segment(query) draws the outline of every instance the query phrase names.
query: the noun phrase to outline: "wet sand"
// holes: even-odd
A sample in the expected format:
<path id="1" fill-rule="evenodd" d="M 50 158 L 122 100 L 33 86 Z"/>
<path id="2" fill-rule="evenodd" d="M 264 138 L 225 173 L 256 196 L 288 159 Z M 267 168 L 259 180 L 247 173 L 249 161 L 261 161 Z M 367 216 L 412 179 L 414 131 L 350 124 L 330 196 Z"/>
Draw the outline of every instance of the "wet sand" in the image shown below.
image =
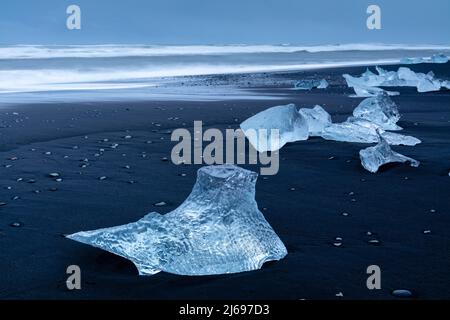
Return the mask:
<path id="1" fill-rule="evenodd" d="M 212 88 L 233 83 L 262 96 L 251 100 L 195 101 L 154 101 L 62 104 L 62 103 L 7 106 L 0 108 L 0 202 L 5 203 L 0 209 L 0 298 L 5 299 L 370 299 L 396 299 L 390 294 L 393 289 L 409 289 L 420 299 L 450 298 L 450 196 L 450 90 L 420 94 L 411 88 L 394 88 L 402 94 L 393 98 L 403 115 L 399 123 L 405 133 L 421 139 L 423 143 L 415 147 L 393 147 L 394 150 L 421 161 L 419 169 L 404 165 L 389 165 L 377 174 L 370 174 L 361 167 L 358 152 L 367 145 L 326 141 L 319 138 L 287 145 L 280 152 L 280 172 L 275 176 L 258 179 L 256 197 L 260 209 L 287 247 L 289 255 L 283 260 L 266 264 L 262 270 L 231 275 L 190 277 L 161 273 L 148 277 L 139 277 L 131 262 L 103 251 L 63 238 L 64 234 L 122 224 L 137 220 L 150 211 L 166 213 L 177 207 L 189 194 L 195 182 L 197 165 L 176 166 L 170 160 L 170 152 L 175 143 L 170 141 L 170 131 L 177 128 L 192 129 L 194 120 L 203 120 L 205 128 L 237 128 L 242 121 L 265 108 L 279 104 L 294 103 L 304 108 L 320 104 L 332 115 L 334 121 L 343 121 L 362 99 L 349 98 L 350 91 L 343 82 L 342 73 L 360 74 L 365 68 L 343 68 L 318 71 L 230 76 L 215 76 L 193 81 Z M 304 77 L 325 78 L 331 83 L 330 89 L 299 92 L 290 90 L 293 81 Z M 66 266 L 78 264 L 82 271 L 82 291 L 66 290 Z M 382 276 L 382 289 L 370 291 L 366 287 L 366 267 L 380 265 Z M 450 79 L 450 65 L 433 65 L 410 66 L 414 71 L 427 72 L 432 69 L 438 78 Z M 60 173 L 62 182 L 47 176 L 53 172 Z M 343 238 L 341 247 L 333 246 L 336 236 Z M 276 95 L 280 100 L 266 100 L 265 95 Z M 258 166 L 247 165 L 248 169 L 259 172 Z M 154 207 L 160 201 L 167 202 L 166 206 Z"/>

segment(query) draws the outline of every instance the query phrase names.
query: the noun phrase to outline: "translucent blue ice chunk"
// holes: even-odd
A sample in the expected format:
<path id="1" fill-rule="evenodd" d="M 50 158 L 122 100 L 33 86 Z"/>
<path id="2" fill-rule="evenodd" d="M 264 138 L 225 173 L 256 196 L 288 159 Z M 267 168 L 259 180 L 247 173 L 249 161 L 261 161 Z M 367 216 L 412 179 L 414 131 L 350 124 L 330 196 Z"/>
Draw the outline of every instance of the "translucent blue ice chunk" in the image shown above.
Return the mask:
<path id="1" fill-rule="evenodd" d="M 385 130 L 391 130 L 393 131 L 402 130 L 402 128 L 396 124 L 400 120 L 400 116 L 401 117 L 396 104 L 388 95 L 384 94 L 363 100 L 353 111 L 353 116 L 365 119 L 372 122 L 376 124 Z"/>
<path id="2" fill-rule="evenodd" d="M 327 81 L 325 79 L 319 80 L 315 80 L 303 79 L 305 80 L 300 80 L 295 83 L 294 85 L 294 89 L 297 90 L 311 90 L 314 88 L 322 89 L 326 89 L 329 85 Z"/>
<path id="3" fill-rule="evenodd" d="M 414 146 L 422 142 L 418 138 L 385 131 L 378 125 L 370 121 L 361 118 L 351 117 L 342 123 L 334 123 L 326 127 L 321 135 L 324 139 L 328 140 L 344 142 L 365 143 L 374 143 L 378 142 L 378 137 L 379 133 L 390 145 L 401 145 Z"/>
<path id="4" fill-rule="evenodd" d="M 331 115 L 320 106 L 316 105 L 313 109 L 305 108 L 301 108 L 299 111 L 302 116 L 306 119 L 308 126 L 310 136 L 320 136 L 325 128 L 332 123 Z"/>
<path id="5" fill-rule="evenodd" d="M 379 170 L 380 167 L 388 163 L 400 162 L 401 163 L 409 162 L 412 167 L 418 167 L 420 164 L 420 162 L 414 159 L 410 158 L 398 153 L 393 151 L 390 147 L 387 141 L 386 141 L 381 134 L 379 137 L 379 143 L 375 146 L 364 149 L 360 151 L 360 155 L 361 163 L 364 168 L 370 172 L 375 173 Z"/>
<path id="6" fill-rule="evenodd" d="M 286 256 L 287 250 L 282 242 L 258 209 L 255 196 L 256 173 L 231 165 L 204 167 L 198 170 L 197 180 L 190 195 L 178 208 L 164 215 L 152 212 L 136 222 L 114 227 L 76 233 L 68 236 L 69 239 L 94 246 L 131 260 L 136 266 L 140 275 L 151 275 L 161 271 L 184 275 L 205 275 L 234 273 L 259 269 L 266 261 L 279 260 Z"/>
<path id="7" fill-rule="evenodd" d="M 280 149 L 287 143 L 304 140 L 307 140 L 309 136 L 308 131 L 308 124 L 306 120 L 297 110 L 294 104 L 285 105 L 272 107 L 261 112 L 242 122 L 240 126 L 247 138 L 255 149 L 260 152 L 272 151 L 276 151 Z"/>

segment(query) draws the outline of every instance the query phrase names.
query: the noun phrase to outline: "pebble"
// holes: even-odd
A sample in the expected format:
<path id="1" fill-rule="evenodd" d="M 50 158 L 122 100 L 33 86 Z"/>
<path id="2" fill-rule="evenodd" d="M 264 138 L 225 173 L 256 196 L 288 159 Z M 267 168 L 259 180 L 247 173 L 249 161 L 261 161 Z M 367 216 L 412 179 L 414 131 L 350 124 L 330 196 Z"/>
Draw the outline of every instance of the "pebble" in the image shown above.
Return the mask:
<path id="1" fill-rule="evenodd" d="M 367 232 L 366 233 L 367 236 L 372 236 L 373 234 L 373 233 L 369 231 Z"/>
<path id="2" fill-rule="evenodd" d="M 349 214 L 345 212 L 343 212 L 342 215 L 345 216 L 349 216 Z"/>
<path id="3" fill-rule="evenodd" d="M 102 181 L 107 179 L 107 177 L 105 176 L 100 176 L 102 177 L 97 178 Z"/>
<path id="4" fill-rule="evenodd" d="M 37 181 L 34 179 L 30 179 L 26 182 L 30 183 L 34 183 Z"/>
<path id="5" fill-rule="evenodd" d="M 9 160 L 13 161 L 18 160 L 18 157 L 13 156 L 15 157 L 10 157 Z"/>
<path id="6" fill-rule="evenodd" d="M 62 178 L 58 178 L 54 180 L 57 182 L 62 182 Z"/>
<path id="7" fill-rule="evenodd" d="M 295 191 L 297 189 L 295 188 L 290 188 L 290 191 Z"/>
<path id="8" fill-rule="evenodd" d="M 19 196 L 15 196 L 11 198 L 13 199 L 11 200 L 17 200 L 21 198 Z"/>
<path id="9" fill-rule="evenodd" d="M 155 203 L 154 206 L 161 207 L 161 206 L 165 206 L 167 204 L 164 202 L 157 202 L 159 203 Z"/>
<path id="10" fill-rule="evenodd" d="M 33 192 L 37 194 L 41 192 L 40 190 L 34 190 Z"/>
<path id="11" fill-rule="evenodd" d="M 184 177 L 188 175 L 186 173 L 182 173 L 178 175 L 182 177 Z"/>
<path id="12" fill-rule="evenodd" d="M 404 289 L 397 289 L 392 291 L 392 295 L 395 297 L 401 298 L 405 298 L 412 297 L 413 295 L 411 291 Z"/>
<path id="13" fill-rule="evenodd" d="M 10 190 L 12 190 L 12 187 L 11 186 L 7 186 L 6 188 L 5 186 L 5 189 Z"/>
<path id="14" fill-rule="evenodd" d="M 133 137 L 130 135 L 128 135 L 123 138 L 125 139 L 130 139 Z"/>
<path id="15" fill-rule="evenodd" d="M 129 165 L 125 165 L 124 168 L 126 169 L 130 169 L 130 166 Z"/>
<path id="16" fill-rule="evenodd" d="M 342 245 L 342 243 L 340 242 L 336 242 L 332 244 L 336 247 L 341 247 Z"/>
<path id="17" fill-rule="evenodd" d="M 19 178 L 15 181 L 19 182 L 23 181 L 23 178 Z"/>
<path id="18" fill-rule="evenodd" d="M 9 164 L 4 166 L 5 168 L 9 168 L 13 166 Z"/>
<path id="19" fill-rule="evenodd" d="M 423 233 L 426 234 L 431 234 L 431 230 L 424 230 Z"/>
<path id="20" fill-rule="evenodd" d="M 60 174 L 58 173 L 51 173 L 50 172 L 49 177 L 56 178 L 60 177 Z"/>
<path id="21" fill-rule="evenodd" d="M 377 245 L 380 244 L 380 241 L 376 239 L 371 239 L 373 240 L 369 240 L 368 243 L 373 245 Z"/>
<path id="22" fill-rule="evenodd" d="M 327 159 L 329 160 L 334 160 L 335 158 L 336 157 L 332 156 Z"/>
<path id="23" fill-rule="evenodd" d="M 342 292 L 337 293 L 335 296 L 338 297 L 343 297 L 344 296 Z"/>
<path id="24" fill-rule="evenodd" d="M 347 195 L 352 196 L 356 193 L 352 192 L 348 192 L 350 193 Z"/>
<path id="25" fill-rule="evenodd" d="M 48 152 L 43 153 L 46 155 L 51 155 L 52 154 L 49 150 Z"/>
<path id="26" fill-rule="evenodd" d="M 112 144 L 111 147 L 112 149 L 116 149 L 119 145 L 116 143 Z"/>
<path id="27" fill-rule="evenodd" d="M 168 161 L 168 158 L 167 157 L 163 157 L 162 156 L 161 161 L 166 162 Z"/>
<path id="28" fill-rule="evenodd" d="M 436 210 L 434 209 L 430 209 L 430 213 L 436 213 Z"/>

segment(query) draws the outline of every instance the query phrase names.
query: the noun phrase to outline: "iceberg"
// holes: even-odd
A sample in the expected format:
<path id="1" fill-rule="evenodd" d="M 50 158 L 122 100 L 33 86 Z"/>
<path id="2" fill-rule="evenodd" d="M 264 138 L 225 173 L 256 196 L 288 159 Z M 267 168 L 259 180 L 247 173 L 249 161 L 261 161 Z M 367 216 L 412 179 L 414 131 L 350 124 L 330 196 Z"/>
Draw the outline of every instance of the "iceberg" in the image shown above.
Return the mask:
<path id="1" fill-rule="evenodd" d="M 448 62 L 449 58 L 445 55 L 441 53 L 442 54 L 434 54 L 432 57 L 428 58 L 405 58 L 401 59 L 400 63 L 403 64 L 415 64 L 428 63 L 432 63 L 443 64 Z"/>
<path id="2" fill-rule="evenodd" d="M 324 79 L 320 80 L 303 80 L 297 81 L 294 85 L 294 89 L 297 90 L 311 90 L 314 88 L 322 89 L 326 89 L 329 85 L 327 81 Z"/>
<path id="3" fill-rule="evenodd" d="M 297 110 L 295 104 L 287 104 L 289 105 L 276 106 L 265 110 L 255 115 L 241 123 L 240 127 L 254 148 L 259 152 L 276 151 L 280 149 L 287 143 L 304 140 L 307 140 L 309 136 L 308 124 L 305 118 Z"/>
<path id="4" fill-rule="evenodd" d="M 330 125 L 323 130 L 321 137 L 328 140 L 344 142 L 365 143 L 377 143 L 379 134 L 391 145 L 399 145 L 414 146 L 422 142 L 418 138 L 385 131 L 378 125 L 370 121 L 361 118 L 349 117 L 345 122 Z"/>
<path id="5" fill-rule="evenodd" d="M 366 148 L 360 151 L 360 155 L 361 163 L 364 168 L 370 172 L 375 173 L 379 170 L 380 167 L 388 163 L 398 162 L 402 163 L 409 162 L 412 167 L 418 167 L 420 164 L 420 162 L 414 159 L 405 156 L 396 152 L 392 151 L 387 141 L 386 141 L 381 134 L 378 138 L 380 142 L 375 146 Z"/>
<path id="6" fill-rule="evenodd" d="M 260 269 L 264 262 L 283 259 L 287 253 L 285 246 L 258 209 L 255 196 L 256 173 L 231 165 L 222 165 L 204 167 L 198 170 L 197 180 L 190 195 L 177 209 L 164 215 L 152 212 L 136 222 L 109 228 L 80 232 L 67 236 L 70 239 L 99 248 L 131 260 L 137 268 L 140 275 L 152 275 L 161 271 L 183 275 L 208 275 L 234 273 Z"/>
<path id="7" fill-rule="evenodd" d="M 400 114 L 396 105 L 394 101 L 387 95 L 383 94 L 363 100 L 353 111 L 353 116 L 358 118 L 362 118 L 372 122 L 376 124 L 385 130 L 390 130 L 395 131 L 402 130 L 402 128 L 396 124 L 400 119 Z"/>
<path id="8" fill-rule="evenodd" d="M 313 109 L 307 108 L 301 108 L 299 111 L 302 116 L 306 119 L 308 126 L 309 132 L 309 136 L 320 136 L 325 128 L 331 124 L 332 120 L 330 114 L 326 111 L 320 106 L 316 105 Z"/>

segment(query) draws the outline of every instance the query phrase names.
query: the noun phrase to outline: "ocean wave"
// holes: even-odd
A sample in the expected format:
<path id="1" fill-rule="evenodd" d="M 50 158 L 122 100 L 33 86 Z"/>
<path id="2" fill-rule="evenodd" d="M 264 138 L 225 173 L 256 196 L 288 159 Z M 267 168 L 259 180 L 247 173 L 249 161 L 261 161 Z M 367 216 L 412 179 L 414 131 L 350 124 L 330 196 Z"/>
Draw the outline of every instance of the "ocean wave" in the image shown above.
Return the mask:
<path id="1" fill-rule="evenodd" d="M 329 62 L 300 64 L 278 65 L 196 65 L 187 66 L 177 65 L 159 67 L 151 66 L 139 69 L 101 69 L 79 70 L 70 69 L 0 70 L 0 93 L 14 93 L 27 92 L 50 91 L 95 90 L 138 88 L 158 85 L 158 79 L 188 76 L 203 76 L 219 74 L 228 74 L 307 70 L 338 67 L 372 65 L 394 64 L 400 61 L 399 60 L 377 60 L 342 62 Z"/>
<path id="2" fill-rule="evenodd" d="M 43 59 L 66 58 L 106 58 L 129 57 L 140 57 L 194 55 L 220 55 L 243 54 L 272 53 L 287 53 L 306 52 L 310 53 L 331 52 L 356 51 L 382 51 L 403 50 L 407 51 L 416 50 L 450 50 L 450 45 L 418 45 L 396 44 L 351 44 L 308 46 L 284 45 L 203 45 L 169 46 L 133 45 L 81 45 L 59 46 L 29 45 L 5 46 L 0 46 L 0 59 Z"/>

